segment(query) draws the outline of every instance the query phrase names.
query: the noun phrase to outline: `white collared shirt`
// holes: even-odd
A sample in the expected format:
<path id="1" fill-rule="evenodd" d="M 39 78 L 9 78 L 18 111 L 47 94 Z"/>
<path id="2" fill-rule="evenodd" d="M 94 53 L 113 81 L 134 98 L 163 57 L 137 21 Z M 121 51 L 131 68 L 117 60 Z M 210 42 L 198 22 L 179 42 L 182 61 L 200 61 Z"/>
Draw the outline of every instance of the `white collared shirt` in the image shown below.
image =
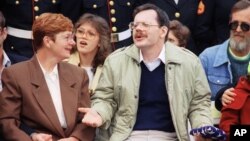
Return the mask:
<path id="1" fill-rule="evenodd" d="M 179 1 L 180 0 L 174 0 L 177 5 Z"/>
<path id="2" fill-rule="evenodd" d="M 54 68 L 52 72 L 46 72 L 46 71 L 42 66 L 39 61 L 38 61 L 42 70 L 48 87 L 53 103 L 54 104 L 58 119 L 59 119 L 60 123 L 63 128 L 67 128 L 67 125 L 64 112 L 63 109 L 61 95 L 59 79 L 58 70 L 57 64 Z"/>
<path id="3" fill-rule="evenodd" d="M 143 56 L 141 50 L 140 51 L 140 62 L 143 61 L 146 66 L 151 72 L 159 66 L 162 61 L 165 65 L 165 46 L 163 46 L 161 51 L 159 55 L 154 61 L 150 62 L 148 62 L 144 61 Z"/>
<path id="4" fill-rule="evenodd" d="M 1 80 L 2 73 L 3 69 L 11 65 L 11 62 L 9 58 L 5 52 L 4 50 L 3 52 L 3 60 L 2 65 L 3 67 L 0 71 L 0 80 Z M 2 91 L 2 81 L 0 81 L 0 87 L 0 91 Z"/>
<path id="5" fill-rule="evenodd" d="M 89 87 L 90 89 L 90 84 L 91 86 L 93 80 L 94 74 L 92 70 L 94 68 L 90 67 L 80 67 L 82 68 L 86 71 L 89 79 Z"/>

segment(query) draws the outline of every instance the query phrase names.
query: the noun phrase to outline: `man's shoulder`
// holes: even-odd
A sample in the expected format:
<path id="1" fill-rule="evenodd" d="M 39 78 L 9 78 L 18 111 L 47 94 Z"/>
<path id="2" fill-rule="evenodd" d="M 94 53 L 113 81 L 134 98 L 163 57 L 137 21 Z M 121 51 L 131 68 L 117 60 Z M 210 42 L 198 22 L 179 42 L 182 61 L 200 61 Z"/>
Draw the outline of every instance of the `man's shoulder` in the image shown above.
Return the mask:
<path id="1" fill-rule="evenodd" d="M 175 45 L 170 43 L 166 43 L 166 57 L 170 59 L 171 60 L 178 60 L 182 62 L 185 61 L 189 61 L 187 62 L 193 61 L 198 59 L 198 57 L 191 51 L 185 48 L 176 46 Z"/>
<path id="2" fill-rule="evenodd" d="M 73 70 L 80 71 L 84 70 L 83 69 L 73 64 L 71 64 L 65 61 L 63 61 L 59 63 L 60 67 L 68 69 L 72 71 Z"/>
<path id="3" fill-rule="evenodd" d="M 198 56 L 216 56 L 216 54 L 220 53 L 218 54 L 224 53 L 222 54 L 226 53 L 226 52 L 228 45 L 228 40 L 224 42 L 225 43 L 215 45 L 207 48 Z"/>
<path id="4" fill-rule="evenodd" d="M 138 50 L 133 44 L 132 45 L 125 47 L 120 48 L 116 50 L 109 55 L 109 58 L 114 58 L 121 57 L 127 54 L 127 53 L 136 52 L 134 51 Z"/>
<path id="5" fill-rule="evenodd" d="M 18 70 L 22 68 L 27 68 L 28 64 L 31 63 L 31 60 L 28 60 L 24 61 L 13 64 L 6 68 L 4 69 L 14 70 Z"/>

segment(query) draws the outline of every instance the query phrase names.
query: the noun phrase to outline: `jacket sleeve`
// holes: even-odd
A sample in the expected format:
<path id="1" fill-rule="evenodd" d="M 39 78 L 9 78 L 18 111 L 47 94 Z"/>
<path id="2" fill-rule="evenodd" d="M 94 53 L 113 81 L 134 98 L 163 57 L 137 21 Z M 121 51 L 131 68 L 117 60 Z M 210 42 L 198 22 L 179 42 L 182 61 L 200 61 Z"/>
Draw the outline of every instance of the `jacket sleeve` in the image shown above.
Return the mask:
<path id="1" fill-rule="evenodd" d="M 2 135 L 4 136 L 5 140 L 25 141 L 31 141 L 31 139 L 28 134 L 27 134 L 20 129 L 19 130 L 20 122 L 20 116 L 22 104 L 22 93 L 18 91 L 18 86 L 15 79 L 15 74 L 9 70 L 5 69 L 4 69 L 2 74 L 2 78 L 3 90 L 0 95 L 0 130 Z"/>
<path id="2" fill-rule="evenodd" d="M 72 134 L 69 136 L 75 137 L 79 139 L 81 140 L 79 141 L 92 141 L 94 139 L 95 129 L 95 128 L 88 126 L 87 126 L 81 122 L 83 115 L 82 114 L 78 112 L 76 120 L 76 125 L 74 129 L 73 130 Z M 80 91 L 79 99 L 78 104 L 79 102 L 79 107 L 90 107 L 90 95 L 88 91 L 88 77 L 86 73 L 87 72 L 81 74 L 84 74 L 80 77 L 83 78 L 84 78 L 81 88 L 81 93 Z"/>
<path id="3" fill-rule="evenodd" d="M 222 101 L 221 100 L 222 96 L 226 90 L 232 87 L 234 87 L 234 85 L 230 85 L 228 86 L 223 88 L 218 91 L 215 97 L 215 106 L 218 111 L 222 111 L 221 110 L 223 106 L 222 105 Z"/>
<path id="4" fill-rule="evenodd" d="M 210 110 L 211 100 L 210 102 L 211 94 L 210 89 L 207 81 L 206 76 L 203 69 L 201 64 L 199 60 L 197 60 L 196 64 L 193 69 L 194 71 L 192 75 L 193 78 L 191 79 L 194 79 L 194 84 L 193 97 L 190 103 L 189 112 L 189 116 L 190 122 L 193 128 L 197 128 L 200 127 L 207 125 L 212 125 L 211 111 Z"/>
<path id="5" fill-rule="evenodd" d="M 246 92 L 240 88 L 238 90 L 237 85 L 234 92 L 238 94 L 235 96 L 235 100 L 232 103 L 227 106 L 222 108 L 221 112 L 222 114 L 220 122 L 219 127 L 225 131 L 228 137 L 229 137 L 230 129 L 230 125 L 235 125 L 240 124 L 240 116 L 241 110 L 244 105 L 245 104 L 248 97 L 248 93 L 244 93 Z"/>
<path id="6" fill-rule="evenodd" d="M 103 66 L 103 70 L 98 84 L 96 90 L 94 94 L 91 98 L 92 102 L 92 108 L 94 109 L 99 113 L 102 118 L 104 124 L 101 127 L 107 129 L 110 125 L 112 117 L 113 117 L 114 113 L 117 108 L 117 103 L 114 99 L 115 91 L 112 72 L 111 66 L 113 66 L 110 63 L 111 58 L 107 58 Z"/>
<path id="7" fill-rule="evenodd" d="M 219 128 L 226 132 L 227 138 L 229 138 L 230 129 L 230 125 L 235 125 L 239 123 L 239 113 L 240 113 L 239 109 L 223 108 L 221 112 L 222 112 L 221 120 L 220 121 Z"/>

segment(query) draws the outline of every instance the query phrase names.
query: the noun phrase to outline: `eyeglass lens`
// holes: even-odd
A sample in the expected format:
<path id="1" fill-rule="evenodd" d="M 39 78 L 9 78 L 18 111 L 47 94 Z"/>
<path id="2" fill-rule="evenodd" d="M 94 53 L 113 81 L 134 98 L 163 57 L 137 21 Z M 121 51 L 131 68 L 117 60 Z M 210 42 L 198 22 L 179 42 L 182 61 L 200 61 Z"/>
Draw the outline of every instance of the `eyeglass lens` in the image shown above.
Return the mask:
<path id="1" fill-rule="evenodd" d="M 250 24 L 243 22 L 234 21 L 235 22 L 231 22 L 229 25 L 230 29 L 232 30 L 236 30 L 239 25 L 239 23 L 240 23 L 240 26 L 241 30 L 245 32 L 249 31 L 250 29 Z"/>

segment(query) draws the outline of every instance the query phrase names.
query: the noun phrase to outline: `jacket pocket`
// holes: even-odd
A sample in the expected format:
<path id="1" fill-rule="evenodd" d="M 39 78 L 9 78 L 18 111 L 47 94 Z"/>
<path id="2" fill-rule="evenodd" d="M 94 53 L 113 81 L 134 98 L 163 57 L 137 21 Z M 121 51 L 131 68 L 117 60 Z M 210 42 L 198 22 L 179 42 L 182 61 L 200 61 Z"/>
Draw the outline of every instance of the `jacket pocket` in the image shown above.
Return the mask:
<path id="1" fill-rule="evenodd" d="M 221 76 L 208 75 L 208 78 L 207 76 L 209 83 L 212 94 L 212 100 L 214 100 L 215 96 L 220 89 L 226 87 L 229 83 L 230 85 L 230 78 L 225 77 Z"/>

